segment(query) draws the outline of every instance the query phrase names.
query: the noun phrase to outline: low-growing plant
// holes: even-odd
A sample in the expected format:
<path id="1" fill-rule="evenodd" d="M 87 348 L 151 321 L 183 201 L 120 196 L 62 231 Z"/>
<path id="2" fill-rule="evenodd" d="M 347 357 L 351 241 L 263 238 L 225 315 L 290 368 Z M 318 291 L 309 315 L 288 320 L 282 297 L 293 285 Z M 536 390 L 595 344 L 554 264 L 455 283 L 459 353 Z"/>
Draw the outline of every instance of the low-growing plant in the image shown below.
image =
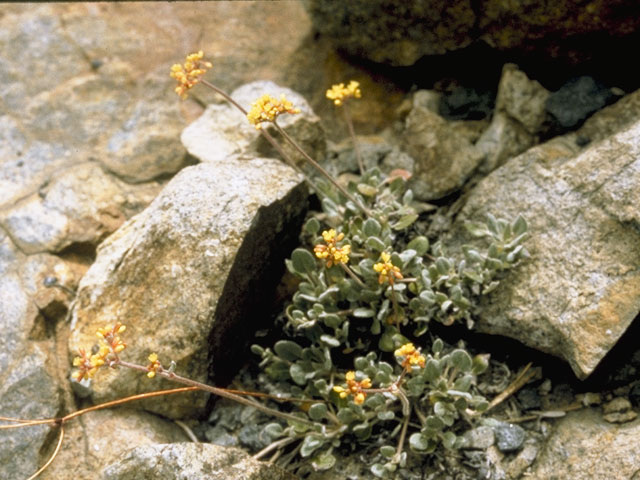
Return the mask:
<path id="1" fill-rule="evenodd" d="M 309 460 L 315 470 L 327 470 L 336 464 L 335 452 L 343 442 L 375 446 L 377 461 L 369 467 L 376 477 L 386 477 L 406 465 L 408 449 L 419 454 L 429 454 L 440 448 L 454 449 L 460 446 L 461 419 L 469 423 L 489 406 L 476 388 L 477 378 L 488 366 L 489 355 L 472 355 L 461 345 L 452 348 L 428 331 L 432 321 L 447 325 L 461 320 L 471 329 L 479 298 L 497 288 L 502 274 L 528 255 L 522 245 L 528 227 L 522 216 L 511 222 L 488 216 L 486 223 L 469 224 L 468 231 L 481 243 L 462 247 L 460 252 L 450 256 L 442 245 L 416 233 L 415 223 L 424 209 L 406 186 L 410 173 L 399 169 L 386 175 L 377 166 L 364 171 L 350 117 L 345 111 L 362 174 L 344 187 L 301 149 L 276 122 L 279 115 L 299 112 L 283 95 L 279 100 L 264 94 L 247 111 L 224 92 L 201 78 L 210 66 L 201 52 L 188 56 L 184 65 L 173 65 L 171 75 L 179 82 L 176 91 L 183 99 L 197 82 L 215 90 L 241 110 L 285 159 L 294 165 L 262 124 L 271 123 L 307 160 L 319 175 L 305 178 L 319 198 L 323 211 L 310 214 L 301 234 L 301 244 L 285 262 L 289 272 L 299 278 L 299 285 L 282 315 L 282 337 L 271 347 L 252 345 L 252 351 L 260 357 L 260 366 L 274 383 L 273 398 L 295 402 L 303 407 L 289 412 L 254 403 L 236 392 L 199 383 L 177 374 L 173 363 L 166 369 L 156 354 L 151 352 L 148 365 L 135 365 L 120 358 L 127 344 L 120 338 L 126 328 L 119 322 L 98 330 L 99 346 L 90 353 L 82 349 L 74 360 L 74 381 L 90 380 L 100 368 L 128 367 L 146 373 L 149 378 L 160 376 L 189 386 L 179 392 L 198 388 L 259 409 L 281 420 L 267 425 L 261 435 L 271 443 L 254 457 L 259 458 L 285 447 Z M 362 96 L 358 82 L 334 85 L 326 94 L 339 108 L 346 107 L 347 100 Z M 46 424 L 61 425 L 82 413 L 135 399 L 174 392 L 168 391 L 141 395 L 84 410 L 58 419 L 24 421 L 12 427 Z M 58 448 L 64 435 L 62 427 Z"/>

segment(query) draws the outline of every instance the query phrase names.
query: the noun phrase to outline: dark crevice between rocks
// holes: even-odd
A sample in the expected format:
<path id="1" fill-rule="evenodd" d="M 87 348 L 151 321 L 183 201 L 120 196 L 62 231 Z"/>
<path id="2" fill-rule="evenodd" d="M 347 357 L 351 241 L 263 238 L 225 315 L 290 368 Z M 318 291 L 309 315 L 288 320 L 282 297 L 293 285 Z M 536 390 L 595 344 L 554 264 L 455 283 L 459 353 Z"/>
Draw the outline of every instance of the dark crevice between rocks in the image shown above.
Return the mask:
<path id="1" fill-rule="evenodd" d="M 209 338 L 210 357 L 212 361 L 209 372 L 212 385 L 227 385 L 239 370 L 253 355 L 249 350 L 249 343 L 257 330 L 269 327 L 268 323 L 271 319 L 270 310 L 275 294 L 276 288 L 282 277 L 285 267 L 284 260 L 299 243 L 298 238 L 307 209 L 307 201 L 308 193 L 305 185 L 301 184 L 280 201 L 266 208 L 259 209 L 252 228 L 245 238 L 239 250 L 216 308 L 214 325 Z M 278 212 L 283 209 L 289 209 L 284 219 Z M 272 236 L 267 233 L 276 232 Z"/>
<path id="2" fill-rule="evenodd" d="M 97 244 L 92 242 L 74 242 L 55 254 L 64 260 L 75 263 L 80 263 L 88 265 L 93 264 L 96 258 Z"/>
<path id="3" fill-rule="evenodd" d="M 462 339 L 474 354 L 487 353 L 491 354 L 491 359 L 507 364 L 512 371 L 516 371 L 530 362 L 536 367 L 542 367 L 542 378 L 551 380 L 554 385 L 566 384 L 576 393 L 608 391 L 637 381 L 640 370 L 640 347 L 637 340 L 640 336 L 640 314 L 632 323 L 616 344 L 603 359 L 591 375 L 585 380 L 578 379 L 567 362 L 559 358 L 529 347 L 516 340 L 504 336 L 478 333 L 461 324 L 447 326 L 434 322 L 430 326 L 430 332 L 452 346 Z M 640 390 L 637 396 L 640 404 Z"/>
<path id="4" fill-rule="evenodd" d="M 64 301 L 54 300 L 43 307 L 38 308 L 39 313 L 36 317 L 30 332 L 29 333 L 29 339 L 32 340 L 39 341 L 54 338 L 56 334 L 56 330 L 58 322 L 63 320 L 66 318 L 68 311 L 68 306 Z"/>

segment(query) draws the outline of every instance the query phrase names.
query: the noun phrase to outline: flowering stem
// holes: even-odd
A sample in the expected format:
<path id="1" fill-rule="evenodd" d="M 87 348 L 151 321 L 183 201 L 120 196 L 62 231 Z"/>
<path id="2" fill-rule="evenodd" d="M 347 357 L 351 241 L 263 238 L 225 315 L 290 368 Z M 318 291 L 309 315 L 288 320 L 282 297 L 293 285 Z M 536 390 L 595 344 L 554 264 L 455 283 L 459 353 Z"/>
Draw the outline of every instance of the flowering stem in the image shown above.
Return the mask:
<path id="1" fill-rule="evenodd" d="M 344 116 L 353 142 L 353 145 L 359 169 L 361 176 L 364 172 L 364 166 L 360 152 L 359 146 L 353 125 L 349 109 L 346 101 L 343 105 Z"/>
<path id="2" fill-rule="evenodd" d="M 326 170 L 306 153 L 274 120 L 273 123 L 276 128 L 291 145 L 302 154 L 304 158 L 338 189 L 345 197 L 351 201 L 364 213 L 369 217 L 373 217 L 372 212 L 360 202 L 334 179 Z"/>
<path id="3" fill-rule="evenodd" d="M 156 373 L 158 375 L 173 381 L 194 387 L 214 394 L 241 404 L 253 407 L 268 414 L 288 420 L 311 426 L 315 424 L 308 420 L 286 413 L 275 410 L 253 402 L 239 395 L 229 392 L 224 389 L 212 386 L 199 382 L 190 379 L 165 370 L 161 367 Z M 144 366 L 135 364 L 121 360 L 117 360 L 113 365 L 118 365 L 143 372 L 148 374 L 149 370 Z"/>
<path id="4" fill-rule="evenodd" d="M 340 267 L 362 288 L 366 288 L 366 286 L 356 274 L 346 265 L 340 262 L 339 263 Z"/>
<path id="5" fill-rule="evenodd" d="M 277 441 L 272 443 L 258 452 L 252 456 L 252 459 L 257 460 L 274 450 L 285 446 L 301 437 L 297 436 L 295 437 L 286 437 Z"/>
<path id="6" fill-rule="evenodd" d="M 313 183 L 308 177 L 295 163 L 284 151 L 280 145 L 276 141 L 266 130 L 260 129 L 259 131 L 262 135 L 273 147 L 291 167 L 304 176 L 306 182 L 311 186 L 314 191 L 319 191 Z M 199 82 L 216 92 L 246 116 L 248 112 L 228 94 L 211 83 L 203 79 Z"/>
<path id="7" fill-rule="evenodd" d="M 410 417 L 407 413 L 404 418 L 400 435 L 397 448 L 396 453 L 394 457 L 394 463 L 400 463 L 400 456 L 402 452 L 408 426 Z"/>

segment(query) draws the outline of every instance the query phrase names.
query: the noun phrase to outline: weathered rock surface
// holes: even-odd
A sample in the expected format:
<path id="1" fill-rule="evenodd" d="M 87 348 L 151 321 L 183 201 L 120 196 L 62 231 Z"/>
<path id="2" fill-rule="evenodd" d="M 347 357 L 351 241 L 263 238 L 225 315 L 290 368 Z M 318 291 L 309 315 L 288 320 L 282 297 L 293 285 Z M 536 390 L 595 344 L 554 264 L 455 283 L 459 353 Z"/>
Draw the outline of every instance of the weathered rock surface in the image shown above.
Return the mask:
<path id="1" fill-rule="evenodd" d="M 471 133 L 454 125 L 422 105 L 420 97 L 414 102 L 414 106 L 405 121 L 405 127 L 402 138 L 401 147 L 414 161 L 413 168 L 408 168 L 414 174 L 409 184 L 417 199 L 424 200 L 431 200 L 441 198 L 461 187 L 483 160 L 485 155 L 473 145 Z"/>
<path id="2" fill-rule="evenodd" d="M 203 114 L 183 131 L 181 138 L 184 145 L 190 154 L 205 162 L 224 162 L 228 157 L 246 154 L 264 156 L 277 156 L 276 151 L 237 108 L 229 104 L 210 104 Z M 314 114 L 306 100 L 298 93 L 268 81 L 259 81 L 241 86 L 230 94 L 233 99 L 247 111 L 251 109 L 251 104 L 265 94 L 278 98 L 283 94 L 297 108 L 302 111 L 298 114 L 284 114 L 278 118 L 278 123 L 312 158 L 319 159 L 325 158 L 326 146 L 324 132 L 320 124 L 320 119 Z M 298 164 L 304 164 L 304 158 L 291 145 L 284 141 L 276 130 L 267 124 L 262 125 L 277 139 L 287 155 Z"/>
<path id="3" fill-rule="evenodd" d="M 640 420 L 617 425 L 613 425 L 603 420 L 599 412 L 593 408 L 571 413 L 557 422 L 555 429 L 538 459 L 532 468 L 532 475 L 526 478 L 538 480 L 593 480 L 636 479 L 640 470 L 640 444 L 637 439 L 640 434 Z"/>
<path id="4" fill-rule="evenodd" d="M 193 479 L 208 480 L 224 480 L 235 478 L 246 480 L 294 480 L 298 478 L 276 466 L 254 460 L 241 450 L 210 444 L 184 443 L 175 443 L 167 445 L 157 445 L 135 448 L 114 463 L 103 470 L 102 475 L 103 480 L 140 480 L 154 478 L 162 478 L 168 480 L 189 480 Z"/>
<path id="5" fill-rule="evenodd" d="M 263 297 L 271 292 L 282 269 L 283 258 L 294 245 L 306 202 L 306 190 L 299 175 L 278 160 L 255 158 L 202 163 L 185 169 L 171 181 L 147 209 L 126 223 L 100 246 L 96 260 L 82 280 L 72 314 L 71 351 L 92 346 L 97 328 L 118 320 L 127 325 L 125 359 L 146 365 L 148 353 L 155 352 L 166 366 L 171 359 L 177 363 L 177 370 L 196 380 L 207 382 L 211 369 L 220 375 L 233 369 L 234 362 L 244 358 L 243 340 L 258 320 Z M 97 402 L 158 388 L 159 384 L 134 371 L 100 371 L 93 385 L 93 400 Z M 145 407 L 170 417 L 195 416 L 204 405 L 205 397 L 201 394 L 148 402 Z"/>
<path id="6" fill-rule="evenodd" d="M 66 424 L 64 444 L 56 459 L 40 477 L 46 480 L 70 480 L 82 478 L 99 478 L 96 473 L 112 463 L 121 455 L 125 455 L 133 449 L 167 443 L 187 441 L 187 435 L 178 425 L 152 414 L 129 408 L 115 408 L 107 410 L 101 410 L 89 413 Z"/>
<path id="7" fill-rule="evenodd" d="M 521 153 L 538 142 L 537 136 L 545 119 L 545 105 L 550 93 L 536 81 L 528 79 L 525 73 L 521 71 L 513 64 L 506 64 L 503 68 L 502 76 L 499 84 L 494 113 L 491 124 L 474 145 L 486 155 L 480 170 L 488 173 L 509 159 Z"/>
<path id="8" fill-rule="evenodd" d="M 500 288 L 486 300 L 477 327 L 480 331 L 509 336 L 537 349 L 556 355 L 568 361 L 579 379 L 588 376 L 625 331 L 640 310 L 640 242 L 637 186 L 640 180 L 640 121 L 580 152 L 575 140 L 582 133 L 552 140 L 513 159 L 480 182 L 470 196 L 455 225 L 460 236 L 464 221 L 481 218 L 488 212 L 500 217 L 513 218 L 522 213 L 530 223 L 530 238 L 527 243 L 532 258 L 505 277 Z M 607 130 L 628 122 L 627 110 L 638 101 L 637 94 L 622 105 L 614 106 L 621 118 L 609 122 Z M 593 128 L 601 120 L 595 120 L 583 130 L 601 138 L 604 132 L 596 133 Z"/>
<path id="9" fill-rule="evenodd" d="M 154 182 L 139 186 L 131 186 L 105 172 L 99 164 L 93 162 L 75 165 L 56 172 L 55 178 L 32 194 L 22 199 L 4 210 L 0 210 L 0 225 L 5 229 L 22 252 L 29 254 L 44 252 L 58 252 L 75 243 L 95 245 L 119 227 L 125 220 L 144 208 L 155 196 L 160 189 L 160 185 Z"/>
<path id="10" fill-rule="evenodd" d="M 480 39 L 501 50 L 531 51 L 576 61 L 592 57 L 588 47 L 599 47 L 602 42 L 614 38 L 622 38 L 633 33 L 639 25 L 638 6 L 626 0 L 581 4 L 571 1 L 549 3 L 533 0 L 514 4 L 493 0 L 474 2 L 467 0 L 446 1 L 438 0 L 424 0 L 409 2 L 398 0 L 359 0 L 346 3 L 335 0 L 308 0 L 304 3 L 311 15 L 314 27 L 324 35 L 331 39 L 336 47 L 349 53 L 375 61 L 404 66 L 411 65 L 424 55 L 437 55 L 462 48 Z"/>

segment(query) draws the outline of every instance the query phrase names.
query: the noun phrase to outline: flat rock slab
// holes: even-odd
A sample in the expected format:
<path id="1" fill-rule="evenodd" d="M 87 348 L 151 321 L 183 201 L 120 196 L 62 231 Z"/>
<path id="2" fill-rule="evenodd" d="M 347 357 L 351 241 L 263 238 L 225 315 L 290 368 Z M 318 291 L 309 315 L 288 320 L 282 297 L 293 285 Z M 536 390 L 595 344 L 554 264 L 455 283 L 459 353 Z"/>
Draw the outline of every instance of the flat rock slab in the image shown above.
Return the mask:
<path id="1" fill-rule="evenodd" d="M 296 476 L 283 470 L 277 466 L 251 459 L 244 451 L 234 448 L 222 447 L 214 444 L 192 443 L 175 443 L 166 445 L 156 445 L 135 448 L 104 470 L 102 478 L 106 480 L 136 480 L 146 478 L 161 478 L 165 480 L 226 480 L 231 479 L 254 480 L 297 480 Z"/>
<path id="2" fill-rule="evenodd" d="M 640 123 L 636 123 L 577 154 L 577 148 L 571 137 L 554 139 L 513 159 L 480 182 L 471 194 L 456 221 L 452 244 L 464 241 L 463 223 L 482 220 L 487 212 L 499 217 L 512 219 L 523 213 L 530 226 L 530 236 L 526 243 L 532 257 L 514 271 L 508 273 L 497 290 L 484 303 L 477 326 L 479 331 L 512 337 L 532 347 L 568 360 L 578 378 L 587 377 L 622 335 L 640 310 L 640 163 Z"/>
<path id="3" fill-rule="evenodd" d="M 205 163 L 186 168 L 173 178 L 148 208 L 127 222 L 99 247 L 96 260 L 81 281 L 72 311 L 72 329 L 69 346 L 72 353 L 81 348 L 90 349 L 96 342 L 95 331 L 100 327 L 119 321 L 128 326 L 124 339 L 129 345 L 122 355 L 125 360 L 147 365 L 147 355 L 155 351 L 166 367 L 172 359 L 177 365 L 176 371 L 193 379 L 207 382 L 213 372 L 218 379 L 234 372 L 236 363 L 244 362 L 247 354 L 244 346 L 249 334 L 264 317 L 264 306 L 283 270 L 283 260 L 295 245 L 306 206 L 307 191 L 300 176 L 283 163 L 272 159 L 254 158 L 249 160 L 229 160 L 223 163 Z M 92 387 L 92 399 L 97 402 L 176 385 L 163 381 L 151 381 L 139 372 L 123 369 L 105 370 L 95 376 Z M 197 415 L 207 400 L 203 394 L 178 396 L 145 403 L 145 408 L 174 418 Z"/>
<path id="4" fill-rule="evenodd" d="M 533 480 L 591 480 L 636 479 L 640 471 L 640 419 L 615 426 L 605 421 L 597 410 L 590 409 L 583 411 L 570 413 L 558 422 L 542 453 L 532 468 L 532 474 L 526 478 Z"/>

